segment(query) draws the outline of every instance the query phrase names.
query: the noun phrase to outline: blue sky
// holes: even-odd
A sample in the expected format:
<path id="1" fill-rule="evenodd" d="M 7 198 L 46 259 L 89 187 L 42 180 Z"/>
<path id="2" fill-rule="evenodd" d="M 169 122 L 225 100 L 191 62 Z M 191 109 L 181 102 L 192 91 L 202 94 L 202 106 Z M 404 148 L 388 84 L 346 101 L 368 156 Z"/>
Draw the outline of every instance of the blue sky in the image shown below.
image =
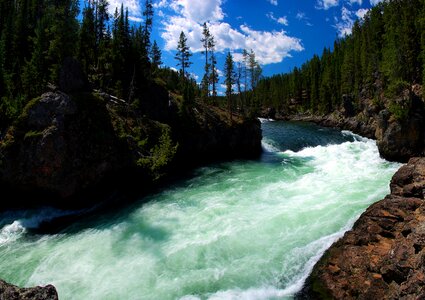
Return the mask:
<path id="1" fill-rule="evenodd" d="M 218 61 L 218 68 L 223 69 L 225 54 L 229 51 L 233 53 L 236 60 L 240 59 L 242 49 L 253 49 L 263 69 L 263 75 L 268 76 L 278 73 L 285 73 L 309 59 L 315 54 L 321 54 L 324 47 L 332 47 L 335 39 L 351 33 L 351 26 L 356 19 L 361 18 L 368 9 L 377 4 L 381 0 L 154 0 L 155 13 L 152 39 L 156 40 L 162 50 L 164 65 L 171 67 L 176 67 L 174 56 L 180 32 L 184 31 L 188 38 L 188 43 L 193 53 L 192 60 L 193 64 L 190 71 L 199 83 L 203 74 L 203 57 L 201 53 L 202 22 L 208 22 L 211 33 L 215 36 Z M 122 3 L 129 8 L 129 15 L 134 22 L 142 21 L 142 12 L 144 0 L 109 0 L 111 12 Z"/>

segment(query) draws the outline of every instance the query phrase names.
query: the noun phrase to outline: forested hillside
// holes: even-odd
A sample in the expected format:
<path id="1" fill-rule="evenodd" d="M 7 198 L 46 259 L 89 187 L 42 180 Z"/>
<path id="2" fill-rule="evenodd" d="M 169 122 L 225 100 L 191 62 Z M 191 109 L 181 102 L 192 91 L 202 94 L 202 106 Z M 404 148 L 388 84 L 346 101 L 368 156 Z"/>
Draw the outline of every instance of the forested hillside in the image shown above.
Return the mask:
<path id="1" fill-rule="evenodd" d="M 329 113 L 341 107 L 345 98 L 353 101 L 353 110 L 360 111 L 360 99 L 372 99 L 374 104 L 379 106 L 386 98 L 390 99 L 408 87 L 425 82 L 424 66 L 425 62 L 425 0 L 394 0 L 381 2 L 367 13 L 362 20 L 356 22 L 352 29 L 352 34 L 334 42 L 333 49 L 325 48 L 320 57 L 316 55 L 299 68 L 295 68 L 291 73 L 278 75 L 260 81 L 255 92 L 257 98 L 262 100 L 263 107 L 272 106 L 285 115 L 301 112 L 307 112 L 323 114 Z M 390 111 L 399 117 L 403 117 L 405 107 L 394 101 L 389 105 Z"/>
<path id="2" fill-rule="evenodd" d="M 61 71 L 67 58 L 76 61 L 82 71 L 88 78 L 86 89 L 96 88 L 109 93 L 137 106 L 141 98 L 150 94 L 150 87 L 156 78 L 160 78 L 160 84 L 170 90 L 179 92 L 189 89 L 194 98 L 197 89 L 196 84 L 189 79 L 167 68 L 158 68 L 161 64 L 161 52 L 155 41 L 151 41 L 154 11 L 151 0 L 145 1 L 143 13 L 144 22 L 131 24 L 127 9 L 123 6 L 112 15 L 108 14 L 108 0 L 89 0 L 80 9 L 78 0 L 66 0 L 62 1 L 46 0 L 39 1 L 29 0 L 20 0 L 16 1 L 0 0 L 0 128 L 4 129 L 21 113 L 23 108 L 31 99 L 40 95 L 47 90 L 48 84 L 60 85 L 61 81 L 68 81 L 66 73 L 61 80 Z"/>
<path id="3" fill-rule="evenodd" d="M 122 186 L 124 190 L 131 190 L 136 186 L 140 193 L 171 173 L 209 161 L 239 157 L 257 157 L 261 150 L 261 131 L 259 121 L 235 116 L 210 104 L 218 104 L 216 100 L 217 73 L 214 60 L 212 36 L 204 34 L 208 39 L 203 93 L 189 72 L 191 54 L 183 31 L 176 47 L 176 65 L 181 69 L 177 71 L 162 66 L 160 48 L 151 38 L 154 14 L 152 0 L 143 1 L 143 22 L 130 22 L 128 11 L 123 5 L 111 16 L 108 12 L 108 0 L 87 0 L 79 7 L 79 0 L 0 0 L 0 185 L 2 190 L 11 189 L 14 194 L 41 192 L 40 199 L 50 199 L 53 205 L 64 205 L 56 199 L 68 199 L 66 205 L 87 204 L 80 196 Z M 6 201 L 0 207 L 12 205 Z"/>

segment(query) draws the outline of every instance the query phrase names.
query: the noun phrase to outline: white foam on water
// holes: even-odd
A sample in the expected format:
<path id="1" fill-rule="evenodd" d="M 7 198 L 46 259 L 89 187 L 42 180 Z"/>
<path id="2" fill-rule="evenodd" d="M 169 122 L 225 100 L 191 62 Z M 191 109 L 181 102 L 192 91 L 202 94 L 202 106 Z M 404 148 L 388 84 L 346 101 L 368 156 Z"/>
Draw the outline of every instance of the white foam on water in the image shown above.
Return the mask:
<path id="1" fill-rule="evenodd" d="M 10 223 L 3 226 L 0 230 L 0 246 L 7 243 L 14 242 L 26 233 L 28 229 L 33 229 L 37 228 L 44 222 L 48 222 L 60 217 L 71 215 L 81 212 L 82 211 L 67 211 L 51 208 L 41 208 L 43 209 L 31 210 L 24 210 L 20 211 L 6 212 L 1 215 L 2 219 Z"/>
<path id="2" fill-rule="evenodd" d="M 272 141 L 265 139 L 263 139 L 261 143 L 262 147 L 265 152 L 274 153 L 276 153 L 280 151 L 280 150 L 277 146 L 273 145 Z"/>
<path id="3" fill-rule="evenodd" d="M 35 226 L 53 214 L 48 212 L 12 218 L 0 231 L 0 274 L 15 284 L 32 285 L 52 283 L 58 288 L 60 299 L 181 299 L 185 300 L 206 299 L 288 299 L 301 289 L 307 276 L 324 251 L 350 227 L 367 206 L 383 197 L 388 191 L 389 180 L 399 165 L 387 162 L 380 158 L 374 141 L 355 138 L 354 142 L 306 148 L 297 152 L 287 151 L 282 153 L 265 139 L 266 145 L 282 163 L 264 164 L 257 162 L 239 162 L 216 165 L 199 169 L 196 177 L 150 197 L 150 201 L 106 224 L 101 224 L 72 233 L 64 233 L 34 242 L 19 238 L 29 226 Z M 2 241 L 9 247 L 1 247 Z"/>

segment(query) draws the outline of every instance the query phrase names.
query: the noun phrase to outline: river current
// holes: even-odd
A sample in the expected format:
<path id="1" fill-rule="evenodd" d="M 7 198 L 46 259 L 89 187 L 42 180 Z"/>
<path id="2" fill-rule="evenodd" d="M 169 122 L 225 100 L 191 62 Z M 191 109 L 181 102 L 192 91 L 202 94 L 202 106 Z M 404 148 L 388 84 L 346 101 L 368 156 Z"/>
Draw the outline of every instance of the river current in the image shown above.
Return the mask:
<path id="1" fill-rule="evenodd" d="M 347 132 L 324 128 L 312 124 L 291 122 L 274 122 L 262 120 L 264 154 L 257 161 L 236 161 L 211 165 L 195 170 L 192 177 L 182 180 L 123 209 L 77 222 L 55 234 L 41 234 L 33 231 L 41 222 L 68 213 L 50 208 L 36 210 L 7 212 L 0 214 L 0 278 L 17 285 L 26 286 L 54 284 L 62 299 L 290 299 L 302 286 L 313 266 L 327 248 L 347 230 L 370 204 L 384 197 L 389 191 L 389 180 L 400 165 L 381 159 L 374 141 Z"/>

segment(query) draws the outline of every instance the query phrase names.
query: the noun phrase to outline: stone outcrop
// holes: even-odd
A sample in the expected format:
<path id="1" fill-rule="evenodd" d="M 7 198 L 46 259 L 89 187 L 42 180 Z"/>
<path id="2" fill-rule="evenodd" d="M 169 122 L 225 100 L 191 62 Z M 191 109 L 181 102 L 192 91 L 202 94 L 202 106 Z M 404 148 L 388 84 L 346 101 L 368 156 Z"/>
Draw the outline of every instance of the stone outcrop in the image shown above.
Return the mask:
<path id="1" fill-rule="evenodd" d="M 425 158 L 411 158 L 408 164 L 400 168 L 391 180 L 391 194 L 368 208 L 361 216 L 350 231 L 328 249 L 314 268 L 302 292 L 298 295 L 298 299 L 425 299 Z"/>
<path id="2" fill-rule="evenodd" d="M 58 300 L 58 295 L 56 290 L 54 286 L 50 285 L 43 287 L 39 286 L 30 288 L 20 288 L 14 285 L 9 284 L 1 279 L 0 281 L 0 300 Z"/>
<path id="3" fill-rule="evenodd" d="M 209 162 L 217 160 L 241 158 L 249 159 L 258 157 L 262 153 L 261 144 L 262 135 L 261 130 L 261 124 L 257 119 L 253 120 L 244 120 L 237 116 L 233 116 L 231 121 L 227 112 L 215 107 L 199 107 L 194 109 L 187 118 L 190 121 L 178 128 L 176 139 L 179 141 L 179 146 L 178 159 L 185 164 L 196 164 Z"/>
<path id="4" fill-rule="evenodd" d="M 69 197 L 97 183 L 109 173 L 125 162 L 122 158 L 119 143 L 110 120 L 109 114 L 104 104 L 98 99 L 90 94 L 81 95 L 80 98 L 70 96 L 61 92 L 49 92 L 30 102 L 19 119 L 7 132 L 0 144 L 0 180 L 7 186 L 13 188 L 17 191 L 30 193 L 35 191 L 61 199 Z"/>
<path id="5" fill-rule="evenodd" d="M 172 172 L 178 172 L 185 168 L 220 159 L 243 158 L 252 158 L 261 153 L 261 128 L 258 120 L 245 120 L 235 117 L 231 123 L 227 114 L 217 108 L 200 105 L 196 105 L 183 117 L 177 108 L 177 104 L 168 99 L 168 94 L 157 85 L 155 92 L 154 102 L 162 101 L 161 109 L 155 109 L 155 114 L 146 116 L 149 112 L 145 105 L 141 108 L 104 93 L 91 93 L 85 92 L 68 95 L 60 91 L 49 92 L 29 102 L 22 114 L 0 141 L 0 188 L 16 195 L 19 200 L 12 203 L 0 201 L 0 208 L 46 204 L 67 208 L 75 208 L 89 206 L 103 200 L 98 194 L 103 191 L 106 197 L 111 193 L 110 188 L 120 187 L 126 190 L 137 189 L 139 193 L 149 189 L 154 181 Z"/>

